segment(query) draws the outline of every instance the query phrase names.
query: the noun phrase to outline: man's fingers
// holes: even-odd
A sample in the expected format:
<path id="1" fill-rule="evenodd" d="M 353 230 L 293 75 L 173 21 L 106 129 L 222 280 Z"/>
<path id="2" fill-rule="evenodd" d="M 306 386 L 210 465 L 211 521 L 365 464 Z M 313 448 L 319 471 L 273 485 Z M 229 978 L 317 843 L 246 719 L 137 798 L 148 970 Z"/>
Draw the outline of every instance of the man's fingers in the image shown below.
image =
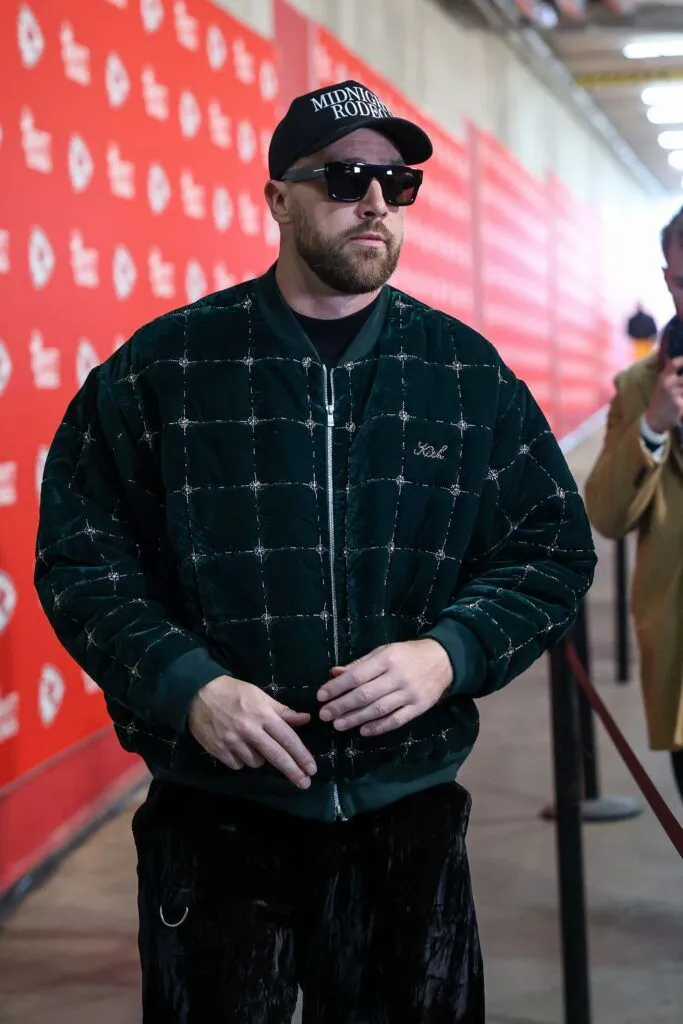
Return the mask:
<path id="1" fill-rule="evenodd" d="M 224 751 L 220 758 L 227 766 L 233 770 L 238 771 L 244 768 L 245 765 L 241 758 L 230 751 Z"/>
<path id="2" fill-rule="evenodd" d="M 362 662 L 346 668 L 342 674 L 324 684 L 317 694 L 319 700 L 326 702 L 334 699 L 381 676 L 386 670 L 385 659 L 376 651 L 373 656 Z"/>
<path id="3" fill-rule="evenodd" d="M 378 698 L 359 710 L 345 714 L 335 719 L 334 724 L 336 729 L 343 731 L 363 725 L 370 722 L 386 720 L 393 713 L 406 706 L 406 695 L 399 691 L 393 691 L 386 695 Z"/>
<path id="4" fill-rule="evenodd" d="M 277 710 L 283 720 L 293 726 L 302 726 L 308 724 L 311 718 L 310 714 L 307 713 L 297 712 L 285 705 L 277 704 Z"/>
<path id="5" fill-rule="evenodd" d="M 278 737 L 263 729 L 253 742 L 257 749 L 269 763 L 288 778 L 293 784 L 302 789 L 309 789 L 311 782 L 310 777 L 315 771 L 315 762 L 302 743 L 301 746 L 305 755 L 301 757 L 307 767 L 299 764 L 280 741 Z M 272 730 L 275 732 L 277 725 Z"/>
<path id="6" fill-rule="evenodd" d="M 337 720 L 341 717 L 348 718 L 350 714 L 373 705 L 377 702 L 384 699 L 397 688 L 394 677 L 386 673 L 368 683 L 360 685 L 348 691 L 340 697 L 327 703 L 320 712 L 320 718 L 324 721 L 332 721 Z"/>
<path id="7" fill-rule="evenodd" d="M 265 762 L 264 757 L 256 750 L 247 743 L 242 742 L 234 744 L 232 754 L 244 763 L 242 764 L 253 769 L 257 769 L 263 766 Z"/>
<path id="8" fill-rule="evenodd" d="M 377 736 L 391 731 L 405 725 L 419 714 L 418 706 L 410 705 L 401 708 L 397 711 L 378 721 L 363 725 L 360 731 L 362 736 Z"/>

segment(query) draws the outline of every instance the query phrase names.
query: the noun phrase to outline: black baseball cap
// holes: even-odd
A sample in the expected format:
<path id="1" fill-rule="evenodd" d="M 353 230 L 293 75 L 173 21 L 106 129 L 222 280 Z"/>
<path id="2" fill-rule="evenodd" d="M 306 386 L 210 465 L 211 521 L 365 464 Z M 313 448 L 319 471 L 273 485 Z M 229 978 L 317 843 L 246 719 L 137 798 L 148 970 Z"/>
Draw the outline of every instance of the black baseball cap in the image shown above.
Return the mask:
<path id="1" fill-rule="evenodd" d="M 300 158 L 311 155 L 350 133 L 366 126 L 392 140 L 406 164 L 419 164 L 429 159 L 433 151 L 431 140 L 424 130 L 411 121 L 395 117 L 377 95 L 357 81 L 348 81 L 318 89 L 294 99 L 286 114 L 276 127 L 270 144 L 268 160 L 270 178 L 278 180 Z"/>

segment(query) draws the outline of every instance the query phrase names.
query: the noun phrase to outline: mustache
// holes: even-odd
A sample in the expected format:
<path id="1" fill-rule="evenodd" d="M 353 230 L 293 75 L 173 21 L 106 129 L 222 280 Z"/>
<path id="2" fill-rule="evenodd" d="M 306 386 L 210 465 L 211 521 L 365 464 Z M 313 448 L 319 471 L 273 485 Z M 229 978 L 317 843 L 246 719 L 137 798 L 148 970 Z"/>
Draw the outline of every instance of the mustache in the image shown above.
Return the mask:
<path id="1" fill-rule="evenodd" d="M 347 238 L 351 239 L 363 236 L 369 233 L 380 235 L 389 245 L 393 241 L 393 237 L 381 222 L 374 224 L 365 224 L 360 228 L 348 233 Z"/>

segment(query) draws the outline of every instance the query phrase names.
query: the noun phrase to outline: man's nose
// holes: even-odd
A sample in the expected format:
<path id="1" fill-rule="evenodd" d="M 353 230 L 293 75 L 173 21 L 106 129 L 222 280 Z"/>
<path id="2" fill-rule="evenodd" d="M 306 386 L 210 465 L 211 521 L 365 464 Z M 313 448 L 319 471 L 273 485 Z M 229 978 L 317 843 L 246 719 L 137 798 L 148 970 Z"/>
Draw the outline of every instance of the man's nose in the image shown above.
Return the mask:
<path id="1" fill-rule="evenodd" d="M 380 184 L 376 179 L 373 179 L 363 199 L 359 201 L 358 210 L 359 215 L 363 218 L 370 218 L 385 217 L 388 212 L 388 208 L 384 198 Z"/>

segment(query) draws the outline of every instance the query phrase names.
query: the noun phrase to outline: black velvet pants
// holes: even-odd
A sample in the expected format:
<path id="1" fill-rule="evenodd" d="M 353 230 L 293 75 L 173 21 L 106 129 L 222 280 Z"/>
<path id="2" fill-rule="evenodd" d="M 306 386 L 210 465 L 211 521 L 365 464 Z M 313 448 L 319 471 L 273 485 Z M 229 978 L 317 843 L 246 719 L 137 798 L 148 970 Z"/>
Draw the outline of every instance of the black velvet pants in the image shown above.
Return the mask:
<path id="1" fill-rule="evenodd" d="M 484 1018 L 483 970 L 465 845 L 470 795 L 457 784 L 441 786 L 403 800 L 383 810 L 333 825 L 306 821 L 257 805 L 156 781 L 132 822 L 138 854 L 140 930 L 144 1024 L 284 1024 L 291 1021 L 300 985 L 304 999 L 303 1024 L 482 1024 Z"/>

